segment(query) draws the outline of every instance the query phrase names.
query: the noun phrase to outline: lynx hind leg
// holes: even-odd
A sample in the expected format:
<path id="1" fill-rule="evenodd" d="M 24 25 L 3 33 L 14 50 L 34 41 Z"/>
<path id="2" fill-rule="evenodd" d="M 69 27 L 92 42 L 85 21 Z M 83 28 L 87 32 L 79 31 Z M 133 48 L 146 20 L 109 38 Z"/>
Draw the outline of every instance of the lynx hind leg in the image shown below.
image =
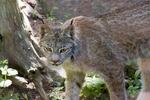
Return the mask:
<path id="1" fill-rule="evenodd" d="M 140 68 L 141 72 L 142 82 L 143 82 L 143 86 L 142 90 L 137 99 L 138 100 L 150 100 L 150 58 L 139 58 L 138 60 L 138 64 Z"/>
<path id="2" fill-rule="evenodd" d="M 125 88 L 124 77 L 124 73 L 123 68 L 119 68 L 117 69 L 111 69 L 109 73 L 106 74 L 106 79 L 105 77 L 107 87 L 109 92 L 110 100 L 127 100 L 127 98 Z"/>
<path id="3" fill-rule="evenodd" d="M 69 70 L 66 70 L 67 79 L 66 80 L 66 84 L 65 95 L 66 93 L 65 97 L 66 95 L 65 100 L 79 100 L 79 96 L 82 85 L 84 81 L 85 75 L 85 73 L 81 72 L 77 72 Z"/>

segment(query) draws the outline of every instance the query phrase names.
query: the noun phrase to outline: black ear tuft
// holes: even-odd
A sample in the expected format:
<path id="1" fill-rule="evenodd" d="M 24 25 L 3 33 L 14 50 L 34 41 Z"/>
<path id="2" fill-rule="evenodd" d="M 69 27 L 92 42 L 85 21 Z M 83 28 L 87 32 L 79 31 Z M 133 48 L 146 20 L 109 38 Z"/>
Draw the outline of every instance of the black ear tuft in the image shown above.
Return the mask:
<path id="1" fill-rule="evenodd" d="M 71 21 L 70 25 L 73 25 L 73 21 L 75 20 L 71 19 Z"/>
<path id="2" fill-rule="evenodd" d="M 71 20 L 66 21 L 63 26 L 63 31 L 64 29 L 63 34 L 64 35 L 65 35 L 72 38 L 73 40 L 74 36 L 74 32 L 73 25 L 74 19 L 69 19 Z"/>
<path id="3" fill-rule="evenodd" d="M 3 37 L 0 33 L 0 41 L 2 41 Z"/>
<path id="4" fill-rule="evenodd" d="M 69 31 L 70 36 L 73 38 L 74 34 L 73 29 L 73 19 L 72 19 L 70 24 Z"/>

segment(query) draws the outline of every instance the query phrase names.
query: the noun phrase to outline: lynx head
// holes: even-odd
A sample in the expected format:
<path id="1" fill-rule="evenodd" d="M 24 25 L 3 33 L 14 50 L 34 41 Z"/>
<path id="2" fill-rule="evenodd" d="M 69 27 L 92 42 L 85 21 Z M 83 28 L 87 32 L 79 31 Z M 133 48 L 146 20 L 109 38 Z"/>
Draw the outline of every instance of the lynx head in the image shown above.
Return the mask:
<path id="1" fill-rule="evenodd" d="M 53 65 L 59 65 L 63 63 L 66 59 L 70 58 L 74 55 L 75 51 L 75 49 L 77 45 L 73 37 L 72 38 L 73 33 L 72 32 L 72 28 L 70 27 L 64 30 L 61 28 L 61 24 L 60 26 L 55 26 L 54 24 L 54 26 L 48 29 L 48 31 L 45 31 L 47 30 L 43 28 L 42 31 L 43 29 L 42 33 L 43 31 L 42 35 L 43 35 L 41 38 L 40 43 L 39 43 L 45 55 L 48 60 L 48 64 L 49 63 Z"/>

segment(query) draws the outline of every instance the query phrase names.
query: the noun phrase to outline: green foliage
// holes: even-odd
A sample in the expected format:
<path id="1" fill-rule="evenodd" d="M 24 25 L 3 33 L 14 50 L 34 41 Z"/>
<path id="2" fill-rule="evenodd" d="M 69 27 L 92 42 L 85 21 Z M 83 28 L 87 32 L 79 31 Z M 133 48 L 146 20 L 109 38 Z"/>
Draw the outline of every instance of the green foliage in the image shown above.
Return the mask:
<path id="1" fill-rule="evenodd" d="M 87 77 L 86 78 L 86 79 L 81 92 L 81 96 L 83 100 L 90 100 L 94 98 L 92 97 L 98 97 L 93 99 L 95 100 L 109 100 L 109 98 L 107 97 L 109 97 L 108 93 L 104 80 L 100 79 L 93 74 Z M 141 85 L 140 71 L 139 71 L 137 66 L 135 62 L 136 61 L 130 60 L 126 65 L 125 70 L 126 76 L 125 74 L 126 85 L 126 89 L 131 98 L 133 98 L 137 95 L 141 88 L 142 84 Z"/>
<path id="2" fill-rule="evenodd" d="M 0 77 L 0 87 L 9 87 L 12 83 L 12 82 L 9 78 L 8 80 L 8 76 L 14 76 L 18 74 L 18 71 L 14 69 L 10 68 L 8 68 L 7 63 L 8 65 L 8 61 L 6 60 L 2 60 L 4 61 L 0 61 L 0 72 L 1 70 Z"/>
<path id="3" fill-rule="evenodd" d="M 55 6 L 51 8 L 53 9 L 50 10 L 50 12 L 48 16 L 48 20 L 51 21 L 56 20 L 56 16 L 55 18 L 54 13 L 57 9 L 58 11 L 58 7 Z"/>
<path id="4" fill-rule="evenodd" d="M 104 80 L 99 78 L 99 76 L 94 75 L 96 74 L 91 73 L 86 76 L 84 85 L 83 86 L 81 91 L 80 98 L 82 100 L 109 100 L 109 96 Z M 140 91 L 141 87 L 140 71 L 139 71 L 137 66 L 133 61 L 129 61 L 126 66 L 125 69 L 125 73 L 126 73 L 125 77 L 126 83 L 126 88 L 128 92 L 129 95 L 134 98 L 138 93 Z M 9 62 L 6 60 L 0 61 L 0 87 L 8 87 L 12 84 L 12 82 L 9 78 L 10 76 L 14 76 L 20 80 L 25 82 L 25 80 L 18 76 L 16 75 L 18 74 L 17 70 L 10 68 L 9 69 L 7 65 L 8 63 Z M 62 87 L 56 87 L 50 92 L 49 96 L 51 99 L 52 100 L 62 100 L 62 99 L 64 95 L 64 86 Z M 19 100 L 20 95 L 17 93 L 12 92 L 12 90 L 9 94 L 2 91 L 6 89 L 4 88 L 5 89 L 0 89 L 0 100 Z M 21 96 L 27 100 L 28 100 L 27 94 L 25 94 Z M 4 94 L 6 95 L 3 95 Z"/>
<path id="5" fill-rule="evenodd" d="M 38 13 L 37 14 L 36 10 L 34 10 L 31 12 L 31 16 L 33 19 L 37 17 Z"/>
<path id="6" fill-rule="evenodd" d="M 0 67 L 2 67 L 8 64 L 8 60 L 4 60 L 0 61 Z"/>
<path id="7" fill-rule="evenodd" d="M 19 100 L 20 95 L 18 94 L 20 93 L 16 93 L 13 91 L 8 89 L 7 87 L 8 87 L 13 84 L 12 83 L 13 80 L 10 79 L 10 77 L 14 77 L 17 81 L 23 82 L 25 83 L 27 81 L 23 80 L 25 79 L 19 76 L 16 75 L 18 75 L 18 71 L 14 69 L 8 67 L 8 60 L 1 60 L 0 63 L 0 100 Z M 24 100 L 28 100 L 28 98 L 26 94 L 21 96 L 26 99 Z"/>
<path id="8" fill-rule="evenodd" d="M 128 92 L 129 93 L 131 97 L 135 97 L 137 95 L 141 88 L 142 84 L 141 85 L 140 73 L 138 69 L 134 74 L 134 77 L 127 80 L 127 84 L 126 84 Z"/>
<path id="9" fill-rule="evenodd" d="M 64 92 L 64 87 L 57 87 L 55 88 L 51 91 L 49 97 L 50 95 L 51 100 L 62 100 L 62 95 L 60 94 Z"/>
<path id="10" fill-rule="evenodd" d="M 65 13 L 64 16 L 65 19 L 68 19 L 72 17 L 73 16 L 69 13 Z"/>
<path id="11" fill-rule="evenodd" d="M 19 94 L 17 93 L 12 92 L 14 91 L 7 91 L 7 93 L 3 93 L 4 95 L 0 97 L 0 100 L 19 100 Z"/>
<path id="12" fill-rule="evenodd" d="M 106 87 L 105 83 L 103 79 L 99 78 L 100 77 L 94 74 L 95 73 L 91 73 L 86 76 L 85 81 L 82 88 L 81 92 L 80 97 L 81 100 L 109 100 L 109 96 L 108 91 Z M 139 71 L 137 66 L 134 61 L 129 61 L 126 66 L 125 68 L 125 72 L 126 76 L 125 74 L 126 89 L 131 98 L 132 98 L 136 97 L 141 88 L 141 86 L 140 71 Z M 51 98 L 52 96 L 52 100 L 61 100 L 60 96 L 59 96 L 61 89 L 57 88 L 55 89 L 54 90 L 50 95 Z"/>
<path id="13" fill-rule="evenodd" d="M 23 93 L 22 94 L 22 95 L 25 100 L 29 100 L 27 94 Z"/>
<path id="14" fill-rule="evenodd" d="M 52 21 L 56 19 L 56 17 L 52 15 L 49 15 L 48 18 L 49 21 Z"/>
<path id="15" fill-rule="evenodd" d="M 135 61 L 133 60 L 129 60 L 131 61 L 127 61 L 129 62 L 127 63 L 125 68 L 126 78 L 126 88 L 131 97 L 135 97 L 137 95 L 141 88 L 142 84 L 141 85 L 140 71 L 139 72 L 138 67 Z"/>
<path id="16" fill-rule="evenodd" d="M 101 97 L 101 100 L 103 97 L 103 100 L 107 100 L 108 98 L 109 97 L 105 95 L 109 94 L 107 92 L 106 86 L 104 80 L 99 78 L 98 76 L 97 78 L 94 74 L 94 76 L 90 77 L 92 76 L 88 77 L 86 77 L 85 82 L 82 89 L 81 94 L 82 99 L 85 100 L 89 100 L 93 99 L 94 96 L 95 98 L 95 99 L 99 97 Z"/>

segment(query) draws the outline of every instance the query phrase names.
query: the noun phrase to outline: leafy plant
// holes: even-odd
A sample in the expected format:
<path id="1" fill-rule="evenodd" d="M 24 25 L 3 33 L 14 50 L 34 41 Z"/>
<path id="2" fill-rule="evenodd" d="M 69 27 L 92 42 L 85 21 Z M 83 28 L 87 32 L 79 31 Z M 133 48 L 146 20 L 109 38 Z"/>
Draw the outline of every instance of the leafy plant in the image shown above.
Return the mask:
<path id="1" fill-rule="evenodd" d="M 0 61 L 0 87 L 5 87 L 3 88 L 8 87 L 12 84 L 12 79 L 11 81 L 10 77 L 14 77 L 15 80 L 21 83 L 27 83 L 27 81 L 22 77 L 18 76 L 18 71 L 12 68 L 9 68 L 8 65 L 8 61 L 7 60 L 4 60 Z"/>
<path id="2" fill-rule="evenodd" d="M 10 76 L 11 77 L 15 77 L 13 79 L 14 79 L 19 82 L 26 83 L 28 82 L 22 77 L 16 75 L 18 75 L 18 71 L 12 68 L 9 68 L 8 65 L 8 60 L 1 60 L 0 63 L 0 88 L 1 86 L 0 91 L 0 100 L 19 100 L 19 95 L 20 97 L 19 93 L 15 93 L 13 90 L 9 90 L 9 89 L 5 87 L 10 87 L 8 86 L 12 85 L 13 80 L 11 80 Z"/>
<path id="3" fill-rule="evenodd" d="M 12 92 L 14 91 L 7 91 L 7 93 L 5 92 L 6 93 L 2 93 L 4 94 L 0 99 L 3 100 L 19 100 L 19 94 L 17 93 Z"/>
<path id="4" fill-rule="evenodd" d="M 107 100 L 108 98 L 109 97 L 105 95 L 109 94 L 107 92 L 106 86 L 104 80 L 99 78 L 100 77 L 96 77 L 95 75 L 93 76 L 87 77 L 85 78 L 85 82 L 82 89 L 81 94 L 81 98 L 84 100 L 89 100 L 93 99 L 94 96 L 95 98 L 95 99 L 99 97 L 99 100 L 101 98 L 102 99 L 103 97 L 103 100 Z"/>
<path id="5" fill-rule="evenodd" d="M 99 78 L 94 75 L 96 74 L 91 74 L 86 77 L 85 82 L 82 89 L 81 94 L 81 98 L 84 100 L 89 100 L 93 99 L 94 96 L 94 100 L 109 100 L 109 96 L 108 93 L 104 80 L 100 79 Z M 141 88 L 142 84 L 141 85 L 140 71 L 138 69 L 137 65 L 134 60 L 130 60 L 126 65 L 125 70 L 126 76 L 125 74 L 126 84 L 126 89 L 131 98 L 132 98 L 136 97 Z"/>
<path id="6" fill-rule="evenodd" d="M 140 77 L 140 71 L 138 70 L 138 66 L 134 60 L 132 60 L 128 61 L 128 63 L 126 65 L 125 70 L 126 76 L 125 74 L 126 78 L 126 88 L 128 92 L 131 97 L 132 98 L 136 96 L 140 90 L 142 85 L 141 82 L 141 77 L 140 79 L 141 75 Z"/>
<path id="7" fill-rule="evenodd" d="M 8 65 L 8 61 L 6 60 L 2 60 L 4 61 L 0 61 L 0 72 L 1 70 L 0 79 L 0 87 L 9 87 L 12 83 L 12 81 L 6 77 L 10 76 L 14 76 L 18 74 L 18 71 L 14 69 L 10 68 L 8 68 L 7 63 Z"/>
<path id="8" fill-rule="evenodd" d="M 62 100 L 63 96 L 61 95 L 64 91 L 63 92 L 64 88 L 65 87 L 57 87 L 55 88 L 51 91 L 49 97 L 50 95 L 51 100 Z"/>
<path id="9" fill-rule="evenodd" d="M 140 73 L 138 69 L 134 74 L 134 77 L 129 79 L 128 79 L 127 83 L 127 87 L 128 93 L 129 93 L 131 97 L 135 97 L 137 95 L 141 88 L 142 84 L 141 85 Z"/>

